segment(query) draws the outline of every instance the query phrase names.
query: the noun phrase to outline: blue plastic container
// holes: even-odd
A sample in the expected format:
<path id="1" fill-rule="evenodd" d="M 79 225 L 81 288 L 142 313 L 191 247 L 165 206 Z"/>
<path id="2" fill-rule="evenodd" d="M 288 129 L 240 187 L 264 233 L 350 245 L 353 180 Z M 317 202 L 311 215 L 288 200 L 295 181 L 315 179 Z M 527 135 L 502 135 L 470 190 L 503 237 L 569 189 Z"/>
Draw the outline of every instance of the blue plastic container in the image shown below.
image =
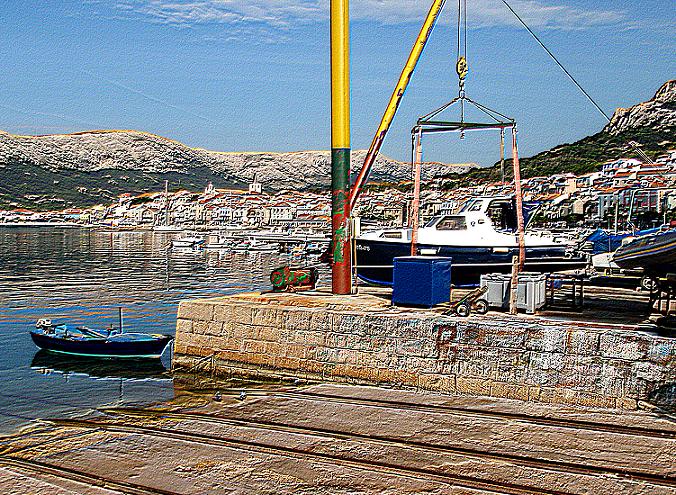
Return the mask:
<path id="1" fill-rule="evenodd" d="M 412 256 L 394 258 L 393 273 L 393 291 L 392 302 L 397 305 L 431 307 L 438 304 L 449 302 L 451 286 L 451 258 L 447 257 Z"/>

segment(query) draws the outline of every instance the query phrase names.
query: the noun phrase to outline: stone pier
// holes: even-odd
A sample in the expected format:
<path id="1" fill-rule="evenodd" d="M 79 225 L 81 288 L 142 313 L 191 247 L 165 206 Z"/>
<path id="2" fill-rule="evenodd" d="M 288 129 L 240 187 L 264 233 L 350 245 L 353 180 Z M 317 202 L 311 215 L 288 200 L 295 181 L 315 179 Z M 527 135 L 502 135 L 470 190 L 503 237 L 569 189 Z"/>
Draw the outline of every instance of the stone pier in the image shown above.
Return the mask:
<path id="1" fill-rule="evenodd" d="M 627 409 L 636 409 L 641 402 L 673 405 L 676 383 L 676 340 L 640 331 L 632 325 L 599 324 L 500 314 L 463 318 L 445 316 L 439 311 L 393 308 L 388 299 L 374 295 L 336 296 L 317 292 L 310 294 L 246 294 L 180 302 L 175 349 L 175 366 L 184 367 L 199 366 L 203 363 L 218 373 L 266 377 L 278 377 L 400 386 L 454 394 L 487 396 L 552 403 Z"/>

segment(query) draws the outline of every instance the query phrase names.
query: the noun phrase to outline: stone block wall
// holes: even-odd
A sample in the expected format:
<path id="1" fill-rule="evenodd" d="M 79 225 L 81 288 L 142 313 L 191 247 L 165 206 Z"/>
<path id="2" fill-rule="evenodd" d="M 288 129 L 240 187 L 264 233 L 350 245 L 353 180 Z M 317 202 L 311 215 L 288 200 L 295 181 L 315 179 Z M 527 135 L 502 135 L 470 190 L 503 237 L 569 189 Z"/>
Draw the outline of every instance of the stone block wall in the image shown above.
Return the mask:
<path id="1" fill-rule="evenodd" d="M 217 371 L 258 376 L 280 376 L 366 383 L 383 383 L 451 393 L 472 394 L 540 401 L 617 408 L 636 408 L 639 401 L 649 401 L 655 394 L 672 395 L 676 378 L 676 341 L 618 326 L 596 326 L 526 317 L 494 316 L 465 318 L 448 317 L 429 311 L 406 311 L 385 305 L 381 300 L 344 297 L 248 294 L 221 298 L 181 302 L 179 309 L 174 362 L 180 366 L 189 366 L 209 355 Z"/>

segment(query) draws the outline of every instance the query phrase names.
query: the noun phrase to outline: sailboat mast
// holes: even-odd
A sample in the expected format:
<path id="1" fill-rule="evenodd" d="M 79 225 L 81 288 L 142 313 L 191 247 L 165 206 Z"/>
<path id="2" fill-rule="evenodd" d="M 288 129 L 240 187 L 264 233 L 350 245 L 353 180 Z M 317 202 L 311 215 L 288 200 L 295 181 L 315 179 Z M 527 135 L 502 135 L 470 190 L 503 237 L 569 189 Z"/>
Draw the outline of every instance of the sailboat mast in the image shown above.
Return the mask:
<path id="1" fill-rule="evenodd" d="M 168 180 L 165 180 L 165 195 L 164 193 L 165 201 L 165 225 L 169 225 L 169 208 L 168 187 Z"/>

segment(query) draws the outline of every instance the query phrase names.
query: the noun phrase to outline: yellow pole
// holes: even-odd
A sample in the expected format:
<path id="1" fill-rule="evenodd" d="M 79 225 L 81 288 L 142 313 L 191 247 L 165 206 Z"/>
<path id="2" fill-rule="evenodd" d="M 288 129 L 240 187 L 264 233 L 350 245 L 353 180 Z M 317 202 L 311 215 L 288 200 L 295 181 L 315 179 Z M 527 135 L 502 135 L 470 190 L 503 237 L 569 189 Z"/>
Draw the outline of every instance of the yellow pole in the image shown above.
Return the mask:
<path id="1" fill-rule="evenodd" d="M 349 11 L 348 0 L 330 0 L 331 58 L 331 137 L 332 159 L 332 250 L 333 254 L 332 275 L 332 293 L 337 294 L 351 294 L 351 250 L 349 220 L 350 216 L 350 96 L 349 73 Z"/>
<path id="2" fill-rule="evenodd" d="M 337 149 L 350 148 L 350 94 L 349 71 L 349 0 L 331 0 L 331 108 L 332 124 L 331 128 L 332 148 Z"/>

